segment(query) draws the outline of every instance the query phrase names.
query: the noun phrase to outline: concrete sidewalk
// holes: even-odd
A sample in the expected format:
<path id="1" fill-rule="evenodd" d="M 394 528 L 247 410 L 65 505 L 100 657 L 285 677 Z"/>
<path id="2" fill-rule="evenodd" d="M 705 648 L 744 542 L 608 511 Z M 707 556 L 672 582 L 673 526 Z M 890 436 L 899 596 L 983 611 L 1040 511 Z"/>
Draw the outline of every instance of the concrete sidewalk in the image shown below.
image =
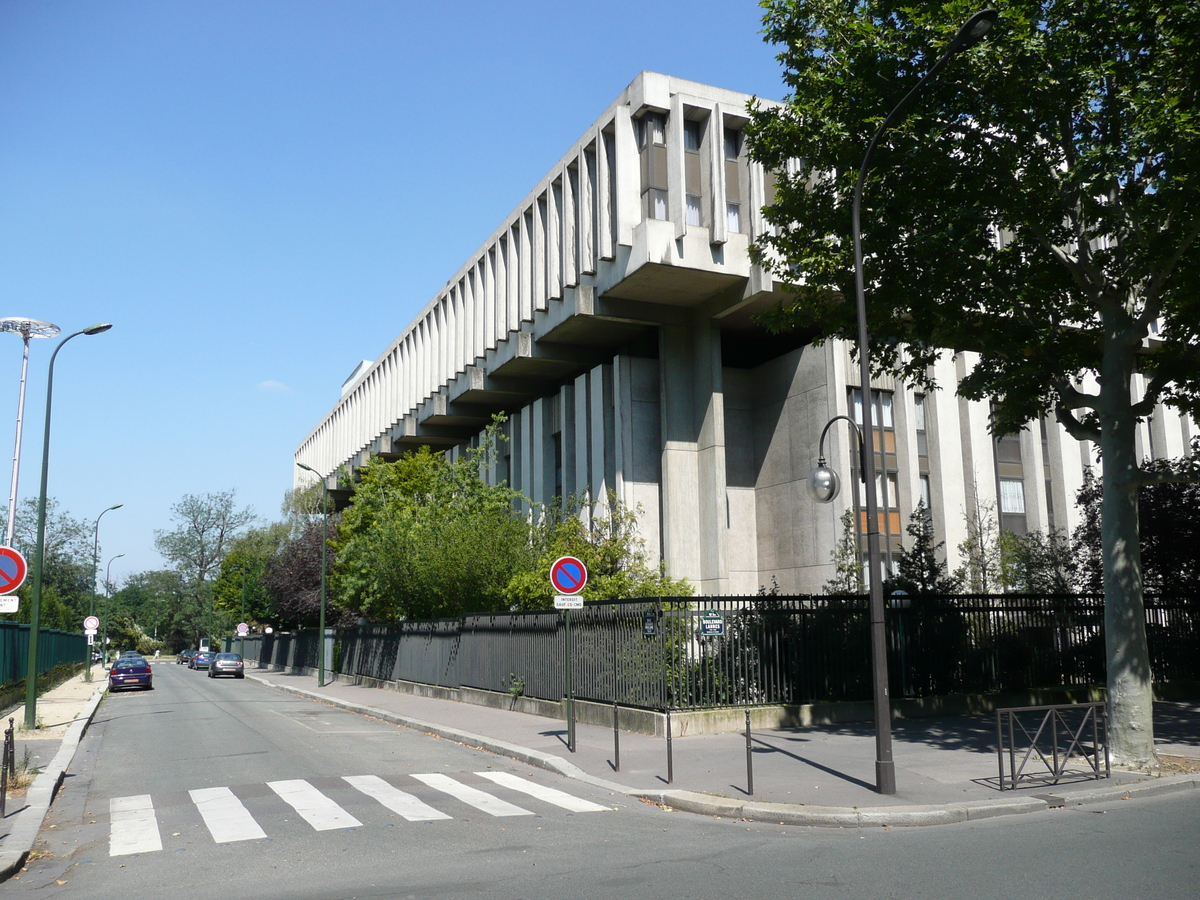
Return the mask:
<path id="1" fill-rule="evenodd" d="M 7 729 L 11 718 L 14 729 L 14 741 L 18 768 L 27 768 L 38 772 L 24 796 L 8 796 L 5 818 L 0 823 L 0 881 L 4 881 L 20 870 L 36 838 L 56 792 L 75 754 L 76 749 L 100 702 L 107 684 L 107 673 L 99 666 L 93 666 L 91 682 L 86 681 L 83 673 L 71 678 L 39 697 L 36 705 L 36 720 L 40 726 L 32 730 L 24 730 L 25 704 L 3 712 L 0 731 Z"/>
<path id="2" fill-rule="evenodd" d="M 248 677 L 268 685 L 518 759 L 584 781 L 687 811 L 778 823 L 834 826 L 939 824 L 1176 791 L 1192 791 L 1200 786 L 1200 774 L 1153 774 L 1113 770 L 1111 778 L 1068 777 L 1056 785 L 1031 785 L 1000 792 L 994 716 L 968 716 L 896 721 L 892 729 L 898 793 L 884 797 L 874 791 L 875 738 L 872 724 L 752 730 L 749 772 L 745 733 L 674 737 L 669 782 L 666 738 L 620 731 L 618 771 L 613 729 L 577 723 L 575 753 L 568 752 L 565 721 L 337 681 L 318 689 L 315 676 L 249 670 Z M 1200 761 L 1200 704 L 1162 703 L 1155 705 L 1159 752 Z"/>

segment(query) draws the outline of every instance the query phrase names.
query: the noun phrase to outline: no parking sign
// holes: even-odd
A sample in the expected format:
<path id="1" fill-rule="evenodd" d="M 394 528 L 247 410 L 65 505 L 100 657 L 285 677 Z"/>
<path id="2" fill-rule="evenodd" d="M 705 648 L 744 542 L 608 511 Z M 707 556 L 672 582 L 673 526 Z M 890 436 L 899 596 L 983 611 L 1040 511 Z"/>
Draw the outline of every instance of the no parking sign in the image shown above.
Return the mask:
<path id="1" fill-rule="evenodd" d="M 573 556 L 563 556 L 554 562 L 551 568 L 550 577 L 554 589 L 560 594 L 569 595 L 577 594 L 583 590 L 587 580 L 587 569 L 583 562 Z"/>

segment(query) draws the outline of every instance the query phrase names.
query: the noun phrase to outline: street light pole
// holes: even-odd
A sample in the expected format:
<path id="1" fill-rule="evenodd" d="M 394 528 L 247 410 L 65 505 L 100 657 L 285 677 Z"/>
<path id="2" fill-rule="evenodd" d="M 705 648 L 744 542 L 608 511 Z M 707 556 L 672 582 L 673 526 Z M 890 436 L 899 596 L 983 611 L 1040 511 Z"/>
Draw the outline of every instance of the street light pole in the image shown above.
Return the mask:
<path id="1" fill-rule="evenodd" d="M 326 602 L 326 559 L 328 536 L 328 487 L 325 479 L 313 468 L 302 463 L 296 462 L 298 467 L 317 476 L 321 482 L 323 490 L 322 510 L 323 514 L 323 528 L 319 624 L 318 669 L 318 687 L 324 687 L 325 665 L 325 624 Z"/>
<path id="2" fill-rule="evenodd" d="M 896 794 L 895 770 L 892 756 L 891 711 L 887 677 L 887 654 L 882 585 L 882 563 L 876 489 L 874 406 L 872 400 L 861 235 L 861 204 L 864 185 L 873 154 L 884 133 L 893 125 L 924 86 L 941 70 L 952 55 L 970 48 L 986 37 L 998 18 L 996 11 L 988 9 L 975 14 L 961 28 L 941 57 L 889 113 L 870 142 L 864 155 L 855 186 L 852 210 L 852 229 L 858 326 L 858 349 L 862 397 L 864 446 L 863 461 L 867 532 L 874 712 L 876 727 L 876 790 L 882 794 Z"/>
<path id="3" fill-rule="evenodd" d="M 92 590 L 89 611 L 89 616 L 94 616 L 96 595 L 96 581 L 98 577 L 98 529 L 101 518 L 109 511 L 121 508 L 124 504 L 116 504 L 102 511 L 95 521 L 94 530 L 93 575 Z M 87 650 L 87 662 L 85 672 L 85 679 L 88 683 L 92 681 L 90 650 Z"/>
<path id="4" fill-rule="evenodd" d="M 34 337 L 45 338 L 57 336 L 60 332 L 59 327 L 50 323 L 18 317 L 0 318 L 0 331 L 17 333 L 21 335 L 24 343 L 16 424 L 16 432 L 9 501 L 5 546 L 12 547 L 14 533 L 16 504 L 17 500 L 24 411 L 30 339 Z"/>
<path id="5" fill-rule="evenodd" d="M 104 642 L 104 646 L 102 652 L 106 662 L 108 653 L 107 646 L 108 637 L 107 634 L 107 626 L 109 619 L 109 605 L 111 590 L 111 581 L 110 579 L 112 562 L 126 555 L 122 552 L 109 559 L 106 569 L 105 587 L 106 591 L 102 632 L 102 637 Z"/>
<path id="6" fill-rule="evenodd" d="M 101 323 L 71 334 L 60 342 L 51 355 L 48 368 L 42 462 L 37 521 L 37 530 L 31 599 L 26 678 L 24 728 L 31 731 L 36 725 L 36 693 L 38 636 L 44 556 L 45 526 L 54 366 L 59 351 L 72 339 L 81 335 L 95 335 L 111 329 L 112 324 Z"/>

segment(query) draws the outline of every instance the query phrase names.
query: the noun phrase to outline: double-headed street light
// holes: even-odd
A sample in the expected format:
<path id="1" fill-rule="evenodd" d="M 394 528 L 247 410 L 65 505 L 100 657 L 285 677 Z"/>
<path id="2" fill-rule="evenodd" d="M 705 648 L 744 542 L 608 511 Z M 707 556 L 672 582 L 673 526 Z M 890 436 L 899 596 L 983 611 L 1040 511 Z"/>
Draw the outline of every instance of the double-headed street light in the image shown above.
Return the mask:
<path id="1" fill-rule="evenodd" d="M 887 656 L 882 585 L 882 562 L 876 490 L 874 409 L 870 388 L 869 337 L 867 325 L 861 238 L 861 205 L 863 189 L 873 154 L 884 133 L 893 125 L 916 96 L 953 55 L 973 47 L 988 35 L 999 17 L 995 10 L 987 9 L 973 15 L 960 29 L 941 57 L 888 114 L 870 142 L 864 155 L 855 186 L 852 209 L 852 230 L 858 327 L 858 349 L 863 407 L 862 469 L 867 520 L 867 537 L 873 681 L 873 700 L 876 731 L 876 791 L 882 794 L 896 794 L 896 786 L 891 735 L 891 712 L 887 675 Z M 822 461 L 809 479 L 810 492 L 814 490 L 814 478 L 819 484 L 821 493 L 829 493 L 826 503 L 836 495 L 836 486 L 820 471 L 836 476 Z"/>
<path id="2" fill-rule="evenodd" d="M 89 615 L 95 616 L 96 582 L 98 576 L 98 531 L 100 520 L 107 512 L 121 508 L 124 504 L 115 504 L 101 512 L 95 521 L 94 530 L 93 577 Z M 85 671 L 85 678 L 88 682 L 92 681 L 90 650 L 88 650 L 88 659 Z"/>
<path id="3" fill-rule="evenodd" d="M 44 555 L 46 509 L 54 367 L 57 355 L 66 343 L 80 335 L 95 335 L 111 329 L 112 324 L 100 323 L 71 334 L 60 342 L 51 355 L 48 368 L 42 462 L 37 521 L 36 545 L 33 572 L 28 643 L 25 701 L 25 715 L 24 728 L 31 730 L 36 726 L 36 697 L 38 636 Z"/>
<path id="4" fill-rule="evenodd" d="M 313 474 L 320 480 L 323 490 L 322 510 L 323 514 L 323 534 L 322 547 L 319 627 L 318 664 L 318 686 L 323 688 L 325 673 L 325 624 L 326 602 L 326 559 L 328 535 L 328 487 L 325 479 L 314 469 L 306 464 L 297 462 L 298 467 Z"/>
<path id="5" fill-rule="evenodd" d="M 29 351 L 30 338 L 47 338 L 57 336 L 60 332 L 59 327 L 51 323 L 20 317 L 7 317 L 0 320 L 0 331 L 21 334 L 24 343 L 17 412 L 15 445 L 11 478 L 5 546 L 12 547 L 13 543 L 18 486 Z"/>

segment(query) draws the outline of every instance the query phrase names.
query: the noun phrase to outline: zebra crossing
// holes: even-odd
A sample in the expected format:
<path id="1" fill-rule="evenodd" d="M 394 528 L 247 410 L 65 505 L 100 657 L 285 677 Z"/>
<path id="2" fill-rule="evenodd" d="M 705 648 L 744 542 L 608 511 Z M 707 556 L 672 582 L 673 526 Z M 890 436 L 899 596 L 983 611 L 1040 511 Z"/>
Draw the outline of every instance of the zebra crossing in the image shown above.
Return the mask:
<path id="1" fill-rule="evenodd" d="M 448 799 L 494 817 L 536 816 L 540 813 L 497 796 L 489 791 L 498 788 L 573 813 L 610 811 L 609 807 L 503 772 L 486 771 L 473 773 L 480 782 L 479 786 L 442 773 L 413 774 L 406 777 Z M 239 793 L 254 795 L 253 789 L 236 792 L 230 787 L 212 787 L 187 791 L 187 797 L 215 844 L 267 839 L 269 835 Z M 150 794 L 110 798 L 109 805 L 110 822 L 109 853 L 110 857 L 157 852 L 164 850 L 160 815 Z M 363 822 L 326 793 L 303 778 L 266 782 L 270 794 L 317 832 L 363 827 Z M 373 803 L 413 823 L 453 820 L 454 816 L 376 775 L 342 776 L 338 783 L 353 788 L 369 807 Z"/>

